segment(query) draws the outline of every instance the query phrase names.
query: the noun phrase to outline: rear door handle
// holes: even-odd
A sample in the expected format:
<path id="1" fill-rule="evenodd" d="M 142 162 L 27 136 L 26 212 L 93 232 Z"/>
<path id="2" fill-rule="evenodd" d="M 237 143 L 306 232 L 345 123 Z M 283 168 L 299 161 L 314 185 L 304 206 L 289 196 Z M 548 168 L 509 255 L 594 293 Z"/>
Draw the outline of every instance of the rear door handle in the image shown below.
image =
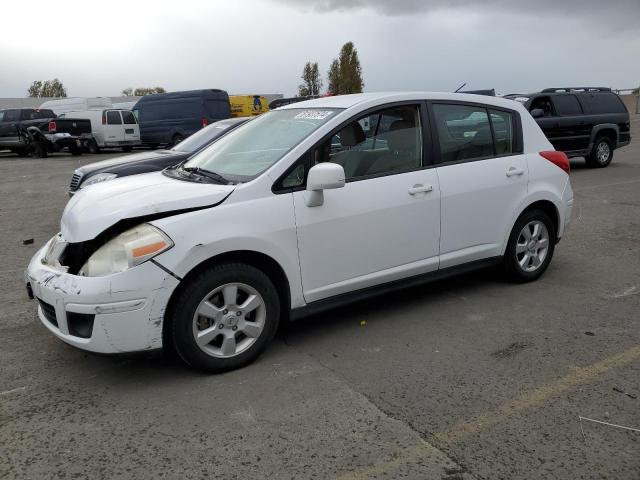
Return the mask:
<path id="1" fill-rule="evenodd" d="M 408 193 L 411 195 L 415 195 L 419 193 L 427 193 L 432 191 L 434 186 L 430 185 L 415 184 L 414 186 L 408 189 Z"/>
<path id="2" fill-rule="evenodd" d="M 518 176 L 522 175 L 525 173 L 523 169 L 519 169 L 514 167 L 511 167 L 507 170 L 506 175 L 507 177 Z"/>

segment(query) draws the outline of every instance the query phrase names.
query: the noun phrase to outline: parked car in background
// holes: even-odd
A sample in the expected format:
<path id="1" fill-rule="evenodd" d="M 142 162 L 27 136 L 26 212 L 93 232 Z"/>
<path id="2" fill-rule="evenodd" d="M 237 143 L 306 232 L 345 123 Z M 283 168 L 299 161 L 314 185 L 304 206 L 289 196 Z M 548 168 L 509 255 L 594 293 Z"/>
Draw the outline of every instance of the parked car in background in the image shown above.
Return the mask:
<path id="1" fill-rule="evenodd" d="M 70 196 L 74 195 L 78 190 L 90 185 L 126 176 L 157 171 L 179 164 L 193 154 L 208 146 L 227 133 L 251 119 L 250 118 L 234 118 L 218 121 L 200 130 L 172 148 L 167 149 L 142 152 L 110 159 L 85 165 L 75 170 L 70 183 L 69 192 Z"/>
<path id="2" fill-rule="evenodd" d="M 37 158 L 44 158 L 49 153 L 58 152 L 66 147 L 72 155 L 80 155 L 82 151 L 82 144 L 92 140 L 91 122 L 87 119 L 67 118 L 57 118 L 55 113 L 48 109 L 14 109 L 0 110 L 0 149 L 7 149 L 19 155 L 30 155 Z"/>
<path id="3" fill-rule="evenodd" d="M 45 101 L 40 105 L 39 109 L 47 109 L 51 110 L 58 115 L 72 111 L 84 111 L 92 109 L 105 108 L 112 108 L 113 106 L 111 99 L 107 97 L 66 97 L 60 99 Z"/>
<path id="4" fill-rule="evenodd" d="M 135 117 L 130 110 L 106 109 L 92 109 L 83 111 L 71 111 L 60 115 L 59 118 L 78 118 L 89 119 L 91 122 L 93 139 L 84 146 L 92 153 L 98 153 L 101 148 L 120 148 L 126 152 L 132 151 L 133 146 L 140 145 L 140 131 Z"/>
<path id="5" fill-rule="evenodd" d="M 216 121 L 232 117 L 231 113 L 228 93 L 222 90 L 209 89 L 205 90 L 198 90 L 148 95 L 141 98 L 134 107 L 133 111 L 140 127 L 141 141 L 155 149 L 160 145 L 176 145 L 198 130 Z"/>
<path id="6" fill-rule="evenodd" d="M 589 167 L 600 168 L 608 166 L 613 158 L 614 150 L 630 143 L 630 117 L 625 105 L 619 97 L 610 88 L 596 87 L 570 87 L 568 88 L 548 88 L 536 93 L 526 94 L 511 94 L 506 97 L 520 102 L 528 109 L 555 148 L 564 152 L 570 157 L 584 156 Z"/>
<path id="7" fill-rule="evenodd" d="M 61 231 L 35 254 L 26 273 L 27 291 L 37 298 L 39 319 L 54 336 L 80 349 L 105 353 L 171 348 L 190 366 L 214 372 L 236 369 L 254 360 L 272 340 L 281 319 L 295 319 L 358 299 L 485 266 L 501 264 L 510 279 L 517 282 L 534 281 L 544 273 L 570 219 L 573 202 L 567 155 L 555 151 L 525 107 L 515 102 L 496 97 L 443 93 L 371 93 L 330 97 L 285 106 L 262 115 L 194 155 L 178 167 L 94 185 L 71 198 L 61 218 Z M 380 126 L 373 135 L 385 141 L 385 148 L 360 149 L 361 142 L 373 142 L 362 129 L 363 121 Z M 331 142 L 338 133 L 341 148 L 331 152 Z M 505 127 L 500 135 L 494 130 L 497 117 Z"/>
<path id="8" fill-rule="evenodd" d="M 230 95 L 229 99 L 231 110 L 231 117 L 239 117 L 256 116 L 266 112 L 269 110 L 268 103 L 266 97 L 257 95 Z"/>

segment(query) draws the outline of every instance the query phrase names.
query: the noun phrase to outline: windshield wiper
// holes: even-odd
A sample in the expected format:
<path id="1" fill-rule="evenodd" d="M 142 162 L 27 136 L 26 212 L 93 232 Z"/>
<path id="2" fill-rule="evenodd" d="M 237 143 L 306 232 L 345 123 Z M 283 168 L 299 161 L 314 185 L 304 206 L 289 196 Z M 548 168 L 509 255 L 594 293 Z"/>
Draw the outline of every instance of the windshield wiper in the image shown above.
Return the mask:
<path id="1" fill-rule="evenodd" d="M 221 175 L 211 171 L 203 169 L 199 167 L 184 167 L 183 165 L 182 170 L 190 173 L 194 173 L 201 176 L 208 178 L 218 183 L 225 184 L 229 184 L 229 181 Z"/>

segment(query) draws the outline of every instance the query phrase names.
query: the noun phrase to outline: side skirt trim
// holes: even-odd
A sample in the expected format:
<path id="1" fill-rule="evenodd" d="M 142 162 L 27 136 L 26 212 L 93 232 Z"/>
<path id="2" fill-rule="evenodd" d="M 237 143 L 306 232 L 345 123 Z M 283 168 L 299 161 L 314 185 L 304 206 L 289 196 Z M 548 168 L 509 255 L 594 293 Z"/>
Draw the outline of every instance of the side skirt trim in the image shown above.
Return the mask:
<path id="1" fill-rule="evenodd" d="M 392 282 L 363 289 L 312 302 L 304 306 L 291 310 L 290 318 L 293 321 L 345 305 L 402 289 L 420 285 L 485 268 L 497 265 L 502 262 L 503 257 L 497 256 L 450 267 L 420 275 L 410 277 Z"/>

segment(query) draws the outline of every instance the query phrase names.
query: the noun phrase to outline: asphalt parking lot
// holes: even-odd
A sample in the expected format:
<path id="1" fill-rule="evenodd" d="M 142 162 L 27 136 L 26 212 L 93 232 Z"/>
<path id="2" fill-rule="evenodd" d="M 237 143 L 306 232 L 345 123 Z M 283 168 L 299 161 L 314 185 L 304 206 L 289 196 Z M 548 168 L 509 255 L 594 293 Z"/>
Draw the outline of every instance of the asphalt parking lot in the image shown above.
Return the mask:
<path id="1" fill-rule="evenodd" d="M 636 115 L 632 124 L 633 144 L 616 152 L 612 165 L 604 170 L 586 169 L 582 159 L 572 160 L 572 182 L 576 198 L 571 228 L 558 246 L 549 270 L 538 282 L 519 286 L 505 283 L 494 272 L 485 271 L 409 290 L 306 319 L 283 330 L 268 351 L 252 366 L 222 375 L 206 375 L 189 370 L 176 361 L 157 355 L 106 357 L 83 353 L 58 341 L 38 323 L 35 303 L 27 299 L 21 273 L 36 249 L 57 232 L 70 176 L 76 166 L 112 155 L 74 157 L 58 154 L 42 160 L 24 159 L 0 152 L 0 244 L 3 248 L 0 281 L 0 479 L 106 478 L 213 478 L 466 479 L 638 479 L 640 475 L 640 432 L 585 420 L 579 416 L 640 430 L 640 119 Z"/>

